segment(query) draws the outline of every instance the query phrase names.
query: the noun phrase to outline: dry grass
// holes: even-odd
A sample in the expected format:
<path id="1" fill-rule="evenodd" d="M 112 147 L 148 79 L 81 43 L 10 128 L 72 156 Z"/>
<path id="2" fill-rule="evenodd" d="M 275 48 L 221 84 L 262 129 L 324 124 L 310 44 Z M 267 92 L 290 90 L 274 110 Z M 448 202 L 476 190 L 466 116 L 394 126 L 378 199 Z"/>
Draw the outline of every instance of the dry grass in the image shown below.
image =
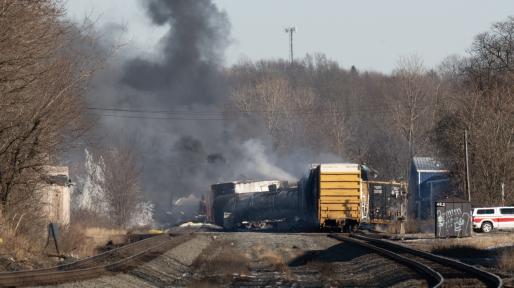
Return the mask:
<path id="1" fill-rule="evenodd" d="M 514 272 L 514 233 L 506 233 L 504 234 L 496 233 L 490 234 L 475 234 L 473 237 L 463 238 L 437 239 L 408 241 L 409 245 L 419 249 L 454 258 L 466 258 L 489 259 L 489 263 L 494 266 L 503 271 Z"/>
<path id="2" fill-rule="evenodd" d="M 514 250 L 513 241 L 514 235 L 503 236 L 497 235 L 490 235 L 493 237 L 479 237 L 483 239 L 469 238 L 465 241 L 459 241 L 462 243 L 453 243 L 450 239 L 448 243 L 440 241 L 432 247 L 431 252 L 450 257 L 457 258 L 470 258 L 495 259 L 491 264 L 502 271 L 509 272 L 514 272 Z M 498 236 L 498 239 L 494 239 L 494 236 Z"/>
<path id="3" fill-rule="evenodd" d="M 6 253 L 14 257 L 18 260 L 26 260 L 33 257 L 37 254 L 40 254 L 44 247 L 46 232 L 46 228 L 42 225 L 35 225 L 30 227 L 30 230 L 26 229 L 28 225 L 23 225 L 24 223 L 18 227 L 19 226 L 10 224 L 3 219 L 0 219 L 0 236 L 4 242 L 0 246 Z"/>
<path id="4" fill-rule="evenodd" d="M 284 272 L 285 273 L 289 273 L 289 269 L 283 256 L 273 251 L 267 247 L 261 245 L 253 247 L 252 251 L 256 257 L 258 261 L 265 263 L 269 265 L 276 271 Z"/>
<path id="5" fill-rule="evenodd" d="M 42 222 L 32 221 L 22 221 L 21 225 L 7 225 L 4 220 L 0 219 L 0 237 L 2 240 L 0 246 L 0 257 L 4 257 L 8 259 L 13 259 L 21 269 L 41 268 L 47 266 L 52 266 L 58 264 L 58 258 L 54 257 L 47 257 L 57 255 L 53 239 L 48 239 L 48 233 L 46 225 Z M 97 247 L 103 246 L 110 240 L 117 244 L 122 243 L 126 241 L 126 230 L 97 227 L 90 227 L 92 223 L 105 223 L 92 216 L 81 218 L 76 216 L 89 216 L 82 213 L 72 215 L 72 225 L 64 227 L 60 227 L 58 243 L 60 255 L 71 256 L 77 258 L 81 258 L 97 254 Z M 0 267 L 1 270 L 6 267 Z"/>
<path id="6" fill-rule="evenodd" d="M 108 241 L 112 241 L 114 244 L 118 244 L 125 243 L 127 239 L 127 230 L 123 229 L 114 229 L 98 227 L 88 227 L 84 229 L 84 236 L 88 238 L 93 239 L 96 244 L 101 245 L 105 245 Z"/>
<path id="7" fill-rule="evenodd" d="M 9 254 L 17 260 L 25 261 L 31 258 L 34 254 L 38 254 L 42 249 L 41 245 L 34 245 L 30 239 L 24 235 L 17 235 L 10 229 L 6 227 L 2 227 L 0 234 L 0 238 L 2 238 L 3 242 L 0 247 L 4 252 Z"/>
<path id="8" fill-rule="evenodd" d="M 209 247 L 204 250 L 209 252 L 204 252 L 197 258 L 193 264 L 194 271 L 206 278 L 197 280 L 192 287 L 225 287 L 224 284 L 229 283 L 235 277 L 245 278 L 253 268 L 253 264 L 268 269 L 281 272 L 287 277 L 292 275 L 284 258 L 266 246 L 260 245 L 253 246 L 245 251 L 241 251 L 241 248 L 235 247 L 233 242 L 225 240 L 211 242 Z"/>
<path id="9" fill-rule="evenodd" d="M 494 233 L 490 234 L 478 233 L 473 233 L 472 237 L 440 239 L 437 238 L 433 239 L 428 239 L 406 240 L 404 243 L 421 250 L 429 251 L 438 251 L 462 248 L 470 248 L 480 250 L 484 250 L 510 246 L 514 244 L 514 233 Z"/>
<path id="10" fill-rule="evenodd" d="M 2 238 L 2 244 L 0 244 L 0 258 L 10 259 L 9 261 L 2 261 L 0 270 L 17 270 L 39 268 L 55 265 L 57 263 L 56 259 L 50 259 L 43 254 L 44 245 L 46 240 L 45 236 L 46 236 L 44 229 L 35 229 L 36 233 L 27 233 L 23 231 L 13 229 L 11 225 L 5 225 L 5 222 L 0 222 L 0 238 Z"/>
<path id="11" fill-rule="evenodd" d="M 390 234 L 399 234 L 400 232 L 400 223 L 398 222 L 399 223 L 383 224 L 375 224 L 374 226 L 374 230 Z"/>
<path id="12" fill-rule="evenodd" d="M 195 261 L 192 266 L 197 270 L 201 272 L 202 275 L 215 275 L 224 278 L 231 277 L 232 274 L 244 274 L 249 272 L 247 265 L 248 260 L 246 256 L 237 250 L 230 241 L 213 241 L 205 251 L 210 251 L 207 253 L 202 253 Z"/>
<path id="13" fill-rule="evenodd" d="M 409 219 L 409 220 L 405 222 L 405 225 L 406 233 L 423 233 L 432 232 L 433 234 L 434 228 L 434 224 L 433 220 L 423 220 Z"/>
<path id="14" fill-rule="evenodd" d="M 496 248 L 500 247 L 511 246 L 514 242 L 514 234 L 508 233 L 510 234 L 476 234 L 472 237 L 462 238 L 438 239 L 430 240 L 432 241 L 426 243 L 430 251 L 462 247 L 473 248 L 482 250 Z"/>
<path id="15" fill-rule="evenodd" d="M 73 209 L 71 212 L 71 220 L 70 222 L 74 224 L 78 224 L 84 227 L 97 227 L 114 228 L 111 222 L 106 216 L 95 213 L 94 212 L 82 209 Z"/>
<path id="16" fill-rule="evenodd" d="M 95 249 L 94 244 L 85 237 L 84 230 L 81 225 L 73 225 L 62 228 L 60 232 L 59 244 L 59 248 L 61 253 L 67 256 L 71 256 L 77 258 L 81 258 L 89 256 L 93 254 Z M 55 251 L 51 242 L 48 248 L 47 246 L 47 251 Z"/>
<path id="17" fill-rule="evenodd" d="M 95 228 L 83 228 L 83 226 L 78 224 L 60 228 L 58 242 L 60 255 L 71 256 L 77 258 L 82 258 L 96 254 L 97 247 L 105 245 L 111 238 L 120 244 L 125 238 L 121 231 L 109 229 Z M 0 248 L 5 254 L 9 254 L 18 261 L 25 261 L 30 262 L 36 259 L 44 260 L 50 255 L 57 255 L 53 239 L 48 239 L 46 229 L 42 229 L 41 233 L 37 235 L 27 235 L 19 233 L 16 234 L 5 226 L 0 227 L 0 237 L 3 240 Z"/>
<path id="18" fill-rule="evenodd" d="M 73 210 L 71 217 L 72 228 L 67 230 L 66 239 L 63 236 L 63 241 L 70 242 L 67 243 L 68 247 L 64 250 L 75 257 L 80 258 L 91 256 L 97 254 L 97 248 L 106 245 L 110 240 L 115 244 L 125 243 L 127 240 L 127 230 L 115 228 L 111 225 L 109 220 L 104 217 L 95 214 L 88 211 L 78 210 Z"/>

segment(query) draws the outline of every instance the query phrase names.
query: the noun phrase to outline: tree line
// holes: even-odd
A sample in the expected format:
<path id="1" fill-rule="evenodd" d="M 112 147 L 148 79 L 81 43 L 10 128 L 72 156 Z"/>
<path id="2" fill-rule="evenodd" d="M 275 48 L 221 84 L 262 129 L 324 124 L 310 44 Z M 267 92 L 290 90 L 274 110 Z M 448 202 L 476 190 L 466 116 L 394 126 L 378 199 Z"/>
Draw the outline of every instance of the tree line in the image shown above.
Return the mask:
<path id="1" fill-rule="evenodd" d="M 414 56 L 401 58 L 393 72 L 389 74 L 375 72 L 359 71 L 353 66 L 348 70 L 321 54 L 309 55 L 292 63 L 285 60 L 271 61 L 243 62 L 226 69 L 231 87 L 231 100 L 226 113 L 242 115 L 258 128 L 250 133 L 267 135 L 273 142 L 274 149 L 280 153 L 290 153 L 298 149 L 333 153 L 344 161 L 366 163 L 381 173 L 380 177 L 387 179 L 407 179 L 410 161 L 413 156 L 431 156 L 440 159 L 450 169 L 452 182 L 449 196 L 467 198 L 465 179 L 464 132 L 468 132 L 471 198 L 475 205 L 499 205 L 501 201 L 501 188 L 504 184 L 507 203 L 513 203 L 514 168 L 513 164 L 514 110 L 513 86 L 514 18 L 510 17 L 504 21 L 493 24 L 490 30 L 476 36 L 464 57 L 450 56 L 434 69 L 426 68 L 421 58 Z M 246 130 L 249 125 L 242 125 Z"/>

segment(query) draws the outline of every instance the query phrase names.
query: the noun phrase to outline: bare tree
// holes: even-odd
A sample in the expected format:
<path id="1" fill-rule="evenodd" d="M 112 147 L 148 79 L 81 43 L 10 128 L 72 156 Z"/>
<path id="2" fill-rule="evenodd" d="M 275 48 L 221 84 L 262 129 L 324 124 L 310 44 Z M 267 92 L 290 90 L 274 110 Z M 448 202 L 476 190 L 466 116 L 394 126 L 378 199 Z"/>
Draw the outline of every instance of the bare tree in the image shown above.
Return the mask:
<path id="1" fill-rule="evenodd" d="M 349 140 L 351 136 L 351 126 L 347 123 L 349 123 L 350 113 L 347 109 L 346 105 L 341 105 L 343 104 L 333 100 L 328 102 L 328 106 L 325 113 L 322 114 L 324 115 L 323 122 L 325 123 L 324 127 L 327 132 L 327 136 L 330 137 L 330 143 L 333 149 L 338 156 L 342 157 L 346 156 L 345 149 Z"/>
<path id="2" fill-rule="evenodd" d="M 506 200 L 514 201 L 513 189 L 514 181 L 514 170 L 511 164 L 514 159 L 514 104 L 512 87 L 499 87 L 485 91 L 476 89 L 456 94 L 445 102 L 454 102 L 449 105 L 452 109 L 445 112 L 434 133 L 436 142 L 442 155 L 452 170 L 457 190 L 466 191 L 466 174 L 464 159 L 464 130 L 468 130 L 469 138 L 468 142 L 470 151 L 471 189 L 473 203 L 487 205 L 498 205 L 501 201 L 501 187 L 502 183 L 507 187 Z"/>
<path id="3" fill-rule="evenodd" d="M 443 116 L 438 124 L 435 135 L 435 142 L 453 171 L 457 189 L 465 191 L 464 143 L 463 138 L 464 130 L 468 131 L 469 137 L 471 194 L 473 202 L 480 205 L 499 205 L 501 201 L 501 187 L 503 183 L 506 188 L 506 201 L 514 201 L 514 170 L 511 164 L 514 160 L 514 104 L 512 79 L 514 63 L 512 56 L 514 44 L 514 18 L 510 17 L 505 21 L 494 24 L 491 30 L 477 35 L 467 58 L 461 59 L 458 65 L 453 65 L 456 77 L 452 76 L 449 95 L 444 100 Z"/>
<path id="4" fill-rule="evenodd" d="M 462 72 L 467 75 L 467 85 L 472 85 L 484 90 L 489 88 L 493 88 L 499 82 L 507 83 L 512 81 L 512 74 L 514 71 L 513 61 L 514 53 L 514 17 L 511 16 L 505 21 L 498 22 L 492 25 L 491 30 L 483 33 L 476 36 L 471 48 L 469 52 L 471 57 L 467 58 Z"/>
<path id="5" fill-rule="evenodd" d="M 410 160 L 413 156 L 422 154 L 434 155 L 435 151 L 432 149 L 430 140 L 431 132 L 438 119 L 437 110 L 440 100 L 440 80 L 435 72 L 428 71 L 424 68 L 422 60 L 416 56 L 401 58 L 396 69 L 393 72 L 388 89 L 387 93 L 388 106 L 390 107 L 393 124 L 401 135 L 407 147 L 407 151 L 396 156 L 401 159 L 400 167 L 403 167 L 403 177 L 407 176 Z"/>
<path id="6" fill-rule="evenodd" d="M 269 78 L 259 82 L 255 88 L 255 96 L 258 101 L 258 111 L 261 112 L 265 120 L 267 131 L 272 138 L 279 130 L 280 122 L 283 117 L 284 110 L 286 109 L 286 104 L 291 96 L 291 90 L 287 79 L 277 78 Z"/>
<path id="7" fill-rule="evenodd" d="M 8 219 L 23 202 L 24 208 L 31 200 L 38 199 L 34 195 L 35 188 L 44 173 L 44 166 L 52 163 L 53 157 L 66 140 L 81 133 L 82 102 L 80 96 L 91 70 L 87 68 L 86 59 L 74 53 L 73 44 L 76 39 L 82 37 L 73 26 L 62 21 L 63 9 L 52 0 L 6 0 L 0 6 L 0 71 L 0 210 Z"/>
<path id="8" fill-rule="evenodd" d="M 312 131 L 315 127 L 318 116 L 314 113 L 314 110 L 317 105 L 316 101 L 318 97 L 311 87 L 301 86 L 303 87 L 294 87 L 290 99 L 288 99 L 285 109 L 280 135 L 282 139 L 280 140 L 281 146 L 287 152 L 291 152 L 291 143 L 297 143 L 298 146 L 314 150 L 316 145 L 312 138 Z"/>
<path id="9" fill-rule="evenodd" d="M 267 76 L 254 83 L 243 85 L 233 90 L 232 96 L 235 104 L 241 112 L 257 115 L 263 122 L 267 135 L 273 139 L 275 139 L 280 130 L 284 120 L 285 112 L 292 96 L 292 90 L 287 79 L 280 77 Z"/>
<path id="10" fill-rule="evenodd" d="M 114 224 L 121 227 L 128 227 L 136 211 L 136 207 L 142 200 L 140 184 L 141 168 L 138 164 L 136 151 L 134 147 L 128 144 L 124 144 L 114 146 L 116 147 L 106 149 L 102 154 L 103 164 L 104 184 L 105 196 L 110 208 L 109 213 L 111 219 Z"/>

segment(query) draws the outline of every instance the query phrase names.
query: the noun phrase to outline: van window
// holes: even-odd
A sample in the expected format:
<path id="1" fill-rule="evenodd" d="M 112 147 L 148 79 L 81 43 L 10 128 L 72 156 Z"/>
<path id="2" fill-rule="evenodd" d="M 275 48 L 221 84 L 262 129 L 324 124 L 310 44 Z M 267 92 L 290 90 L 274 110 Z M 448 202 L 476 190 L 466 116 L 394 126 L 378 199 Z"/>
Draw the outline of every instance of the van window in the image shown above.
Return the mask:
<path id="1" fill-rule="evenodd" d="M 501 208 L 500 211 L 501 214 L 514 214 L 514 208 Z"/>
<path id="2" fill-rule="evenodd" d="M 494 209 L 478 209 L 476 214 L 478 215 L 489 214 L 494 214 Z"/>

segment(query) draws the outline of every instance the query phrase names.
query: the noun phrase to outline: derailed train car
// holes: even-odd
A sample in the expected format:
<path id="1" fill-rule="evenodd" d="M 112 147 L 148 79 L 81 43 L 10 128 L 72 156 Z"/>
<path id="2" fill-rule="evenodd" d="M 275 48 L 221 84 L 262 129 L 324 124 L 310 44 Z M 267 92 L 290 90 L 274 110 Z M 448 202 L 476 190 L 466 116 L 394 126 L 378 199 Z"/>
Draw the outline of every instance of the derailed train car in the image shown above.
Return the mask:
<path id="1" fill-rule="evenodd" d="M 209 219 L 216 224 L 231 229 L 239 223 L 250 221 L 279 221 L 286 224 L 282 227 L 306 230 L 322 228 L 323 229 L 351 229 L 361 222 L 367 220 L 368 210 L 367 189 L 363 189 L 363 180 L 365 176 L 361 165 L 344 163 L 337 164 L 322 164 L 312 165 L 308 175 L 300 180 L 297 186 L 288 187 L 287 185 L 270 185 L 270 189 L 265 192 L 236 193 L 230 189 L 222 189 L 227 187 L 231 187 L 229 183 L 224 183 L 212 185 L 211 192 Z"/>
<path id="2" fill-rule="evenodd" d="M 404 216 L 405 210 L 405 204 L 407 189 L 406 183 L 393 181 L 366 181 L 365 185 L 368 191 L 369 197 L 369 222 L 373 224 L 393 224 Z"/>
<path id="3" fill-rule="evenodd" d="M 206 196 L 206 208 L 207 220 L 220 226 L 223 226 L 225 212 L 230 213 L 235 209 L 237 210 L 245 205 L 251 208 L 256 205 L 260 205 L 267 203 L 266 201 L 253 201 L 254 197 L 251 195 L 266 193 L 267 196 L 261 198 L 267 199 L 281 191 L 288 190 L 288 184 L 286 181 L 272 180 L 268 180 L 264 181 L 235 181 L 224 183 L 212 184 L 210 193 Z M 270 206 L 261 206 L 258 208 L 268 209 Z M 255 196 L 255 198 L 259 198 L 262 196 Z M 246 203 L 247 200 L 252 200 L 248 203 Z"/>
<path id="4" fill-rule="evenodd" d="M 244 222 L 251 222 L 268 221 L 274 223 L 282 223 L 287 225 L 286 229 L 306 229 L 307 227 L 303 217 L 299 217 L 299 195 L 298 190 L 294 187 L 289 187 L 285 189 L 261 193 L 257 192 L 228 195 L 217 197 L 214 201 L 214 215 L 215 223 L 228 229 L 231 229 Z"/>

